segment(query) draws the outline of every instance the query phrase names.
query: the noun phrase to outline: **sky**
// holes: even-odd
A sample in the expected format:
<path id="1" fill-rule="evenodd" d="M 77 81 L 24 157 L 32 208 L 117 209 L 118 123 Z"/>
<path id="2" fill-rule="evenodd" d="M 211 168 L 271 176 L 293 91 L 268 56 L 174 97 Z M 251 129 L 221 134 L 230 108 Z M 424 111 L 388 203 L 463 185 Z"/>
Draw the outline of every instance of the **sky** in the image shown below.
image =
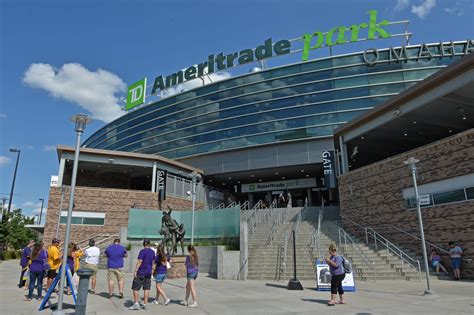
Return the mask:
<path id="1" fill-rule="evenodd" d="M 84 140 L 100 127 L 124 113 L 120 108 L 127 86 L 145 77 L 151 80 L 158 75 L 167 75 L 206 60 L 209 54 L 222 52 L 229 53 L 258 46 L 271 36 L 274 40 L 298 38 L 303 34 L 321 30 L 326 31 L 336 26 L 357 24 L 368 20 L 367 10 L 378 10 L 378 19 L 391 21 L 410 20 L 409 31 L 413 33 L 411 44 L 474 38 L 474 0 L 272 0 L 244 0 L 240 1 L 208 0 L 195 1 L 111 0 L 52 1 L 44 0 L 0 0 L 0 198 L 9 197 L 17 154 L 9 152 L 9 147 L 21 150 L 12 208 L 22 208 L 27 215 L 38 214 L 41 203 L 38 198 L 44 198 L 46 209 L 49 190 L 50 177 L 58 172 L 57 144 L 74 146 L 75 140 L 74 127 L 68 117 L 78 113 L 86 113 L 94 119 L 83 135 Z M 361 51 L 350 44 L 335 48 L 337 54 Z M 370 45 L 380 48 L 401 44 L 379 40 Z M 327 52 L 322 51 L 310 58 L 325 56 Z M 216 76 L 227 78 L 230 74 L 222 73 Z"/>

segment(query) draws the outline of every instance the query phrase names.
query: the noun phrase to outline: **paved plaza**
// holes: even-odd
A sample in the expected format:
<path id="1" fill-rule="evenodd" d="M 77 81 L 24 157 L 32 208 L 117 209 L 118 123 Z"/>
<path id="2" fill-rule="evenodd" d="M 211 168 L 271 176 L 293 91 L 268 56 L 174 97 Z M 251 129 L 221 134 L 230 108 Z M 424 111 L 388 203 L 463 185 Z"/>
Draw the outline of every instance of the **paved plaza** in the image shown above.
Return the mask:
<path id="1" fill-rule="evenodd" d="M 285 289 L 286 282 L 262 281 L 229 281 L 213 279 L 204 274 L 200 274 L 197 283 L 199 308 L 191 309 L 178 304 L 184 295 L 185 279 L 167 280 L 164 289 L 173 302 L 168 306 L 148 304 L 148 310 L 130 311 L 126 308 L 131 305 L 132 297 L 131 285 L 132 275 L 127 273 L 125 299 L 115 297 L 111 300 L 107 299 L 106 274 L 104 270 L 99 270 L 97 295 L 88 295 L 87 314 L 130 314 L 134 313 L 153 314 L 300 314 L 314 314 L 321 312 L 340 314 L 474 314 L 474 283 L 435 280 L 432 285 L 437 294 L 430 296 L 423 296 L 424 283 L 417 282 L 397 281 L 356 282 L 357 292 L 346 294 L 347 305 L 325 306 L 330 293 L 315 291 L 315 281 L 303 281 L 304 291 L 289 291 Z M 8 261 L 0 263 L 1 286 L 0 291 L 0 314 L 50 314 L 52 310 L 37 311 L 39 301 L 24 302 L 23 298 L 27 291 L 15 287 L 19 274 L 18 261 Z M 72 298 L 66 295 L 66 304 L 72 304 Z M 68 308 L 68 313 L 74 314 L 73 308 Z M 58 299 L 54 293 L 52 303 Z M 151 295 L 155 296 L 154 288 Z"/>

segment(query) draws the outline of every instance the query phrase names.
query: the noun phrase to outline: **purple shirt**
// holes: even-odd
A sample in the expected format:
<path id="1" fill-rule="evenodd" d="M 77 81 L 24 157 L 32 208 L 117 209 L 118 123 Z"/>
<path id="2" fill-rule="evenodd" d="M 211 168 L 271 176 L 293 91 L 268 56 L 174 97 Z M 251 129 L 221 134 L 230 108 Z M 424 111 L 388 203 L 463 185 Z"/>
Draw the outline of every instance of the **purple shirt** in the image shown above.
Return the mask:
<path id="1" fill-rule="evenodd" d="M 47 264 L 47 253 L 45 250 L 41 250 L 38 254 L 37 258 L 33 260 L 32 261 L 29 267 L 30 268 L 30 272 L 39 273 L 45 271 L 45 267 Z"/>
<path id="2" fill-rule="evenodd" d="M 433 255 L 432 258 L 432 262 L 434 262 L 439 261 L 437 262 L 441 261 L 441 257 L 438 255 Z"/>
<path id="3" fill-rule="evenodd" d="M 156 266 L 156 274 L 161 274 L 159 275 L 166 274 L 167 274 L 167 270 L 166 263 L 163 264 L 161 260 L 162 259 L 161 255 L 157 255 L 154 261 L 154 262 Z M 170 261 L 170 257 L 166 255 L 168 263 Z"/>
<path id="4" fill-rule="evenodd" d="M 20 265 L 23 269 L 24 268 L 27 266 L 28 266 L 29 258 L 30 255 L 32 250 L 31 249 L 31 248 L 27 246 L 22 251 L 22 253 L 20 261 Z"/>
<path id="5" fill-rule="evenodd" d="M 144 248 L 139 252 L 138 259 L 138 260 L 142 260 L 142 262 L 137 272 L 137 276 L 151 276 L 152 272 L 152 265 L 155 258 L 155 252 L 150 248 Z"/>
<path id="6" fill-rule="evenodd" d="M 74 271 L 74 258 L 71 256 L 67 256 L 67 265 L 68 265 L 71 272 L 72 274 Z"/>
<path id="7" fill-rule="evenodd" d="M 189 273 L 198 272 L 198 265 L 194 265 L 192 264 L 189 256 L 187 256 L 186 259 L 185 264 L 188 275 Z"/>
<path id="8" fill-rule="evenodd" d="M 345 274 L 345 272 L 343 266 L 343 260 L 341 256 L 339 255 L 335 255 L 337 256 L 331 256 L 330 259 L 332 262 L 336 263 L 337 267 L 334 267 L 330 265 L 329 266 L 331 274 L 332 275 L 338 275 Z"/>
<path id="9" fill-rule="evenodd" d="M 116 269 L 123 268 L 124 266 L 124 258 L 127 253 L 127 252 L 123 246 L 119 244 L 113 244 L 106 248 L 105 254 L 108 258 L 107 268 L 112 269 Z"/>

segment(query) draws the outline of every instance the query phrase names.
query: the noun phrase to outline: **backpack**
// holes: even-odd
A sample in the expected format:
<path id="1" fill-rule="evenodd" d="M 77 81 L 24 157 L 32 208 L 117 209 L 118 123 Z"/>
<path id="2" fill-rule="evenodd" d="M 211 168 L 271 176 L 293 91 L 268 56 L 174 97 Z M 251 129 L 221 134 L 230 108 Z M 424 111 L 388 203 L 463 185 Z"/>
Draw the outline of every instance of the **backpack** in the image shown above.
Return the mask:
<path id="1" fill-rule="evenodd" d="M 344 270 L 346 274 L 348 274 L 352 273 L 352 265 L 350 261 L 351 260 L 346 259 L 345 257 L 341 255 L 342 259 L 342 265 Z"/>

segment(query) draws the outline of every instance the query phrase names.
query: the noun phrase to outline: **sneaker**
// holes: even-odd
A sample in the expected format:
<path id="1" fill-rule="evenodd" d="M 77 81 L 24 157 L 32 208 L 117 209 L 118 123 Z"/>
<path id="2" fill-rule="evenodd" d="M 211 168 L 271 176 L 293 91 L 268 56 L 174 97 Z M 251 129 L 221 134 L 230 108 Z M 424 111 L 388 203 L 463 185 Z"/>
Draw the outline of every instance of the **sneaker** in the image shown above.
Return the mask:
<path id="1" fill-rule="evenodd" d="M 158 299 L 155 299 L 152 303 L 152 304 L 157 305 L 159 305 L 159 303 Z"/>
<path id="2" fill-rule="evenodd" d="M 189 308 L 197 308 L 198 306 L 196 302 L 192 302 L 194 303 L 188 305 Z"/>
<path id="3" fill-rule="evenodd" d="M 142 304 L 141 307 L 143 310 L 147 310 L 147 304 Z"/>
<path id="4" fill-rule="evenodd" d="M 133 306 L 129 307 L 129 310 L 139 310 L 141 309 L 139 304 L 138 303 L 134 303 Z"/>
<path id="5" fill-rule="evenodd" d="M 171 300 L 169 299 L 167 299 L 164 304 L 164 306 L 166 306 L 170 304 Z"/>
<path id="6" fill-rule="evenodd" d="M 119 298 L 122 299 L 124 298 L 124 294 L 122 292 L 119 294 Z"/>
<path id="7" fill-rule="evenodd" d="M 184 300 L 182 300 L 182 302 L 181 300 L 179 304 L 185 306 L 189 305 L 188 304 L 188 302 Z"/>

